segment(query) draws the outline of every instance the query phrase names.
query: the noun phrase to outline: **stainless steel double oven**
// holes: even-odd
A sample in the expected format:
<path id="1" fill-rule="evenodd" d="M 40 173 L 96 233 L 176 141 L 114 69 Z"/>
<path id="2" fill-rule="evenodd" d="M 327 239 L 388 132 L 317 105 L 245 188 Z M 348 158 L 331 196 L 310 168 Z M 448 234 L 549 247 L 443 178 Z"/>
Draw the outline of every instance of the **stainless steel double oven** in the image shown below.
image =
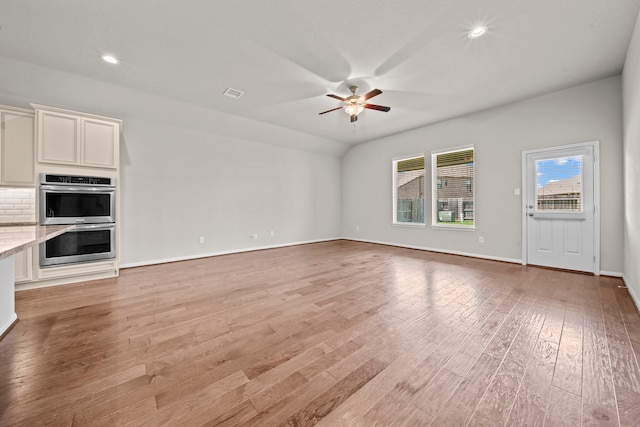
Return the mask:
<path id="1" fill-rule="evenodd" d="M 76 224 L 74 229 L 40 244 L 39 259 L 41 267 L 48 267 L 110 259 L 115 258 L 115 183 L 113 178 L 101 177 L 48 174 L 42 173 L 40 177 L 39 216 L 41 225 Z"/>

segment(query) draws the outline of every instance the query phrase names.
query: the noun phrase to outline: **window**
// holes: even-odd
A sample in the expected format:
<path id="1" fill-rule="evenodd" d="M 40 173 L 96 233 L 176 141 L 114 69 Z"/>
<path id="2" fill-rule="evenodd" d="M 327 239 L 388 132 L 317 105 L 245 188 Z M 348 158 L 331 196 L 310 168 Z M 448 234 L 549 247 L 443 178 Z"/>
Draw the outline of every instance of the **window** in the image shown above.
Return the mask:
<path id="1" fill-rule="evenodd" d="M 475 210 L 474 195 L 475 191 L 474 168 L 474 147 L 456 150 L 439 152 L 432 152 L 433 194 L 433 211 L 432 224 L 444 226 L 475 227 Z"/>
<path id="2" fill-rule="evenodd" d="M 396 224 L 412 224 L 425 225 L 424 212 L 425 202 L 424 198 L 425 182 L 425 159 L 424 155 L 414 157 L 399 159 L 393 161 L 393 186 L 394 190 L 393 201 L 393 222 Z"/>
<path id="3" fill-rule="evenodd" d="M 578 156 L 563 157 L 535 161 L 536 175 L 536 211 L 550 211 L 583 212 L 583 155 Z"/>

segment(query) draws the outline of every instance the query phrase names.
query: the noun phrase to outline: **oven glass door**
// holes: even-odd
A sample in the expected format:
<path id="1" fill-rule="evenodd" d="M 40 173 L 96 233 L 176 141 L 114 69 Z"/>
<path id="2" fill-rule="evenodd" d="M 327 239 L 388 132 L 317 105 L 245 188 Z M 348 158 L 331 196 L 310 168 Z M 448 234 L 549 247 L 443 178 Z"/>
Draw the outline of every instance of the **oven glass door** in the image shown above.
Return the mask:
<path id="1" fill-rule="evenodd" d="M 115 225 L 111 224 L 109 225 L 78 225 L 76 229 L 69 231 L 40 244 L 40 266 L 49 266 L 115 258 Z"/>
<path id="2" fill-rule="evenodd" d="M 40 219 L 41 224 L 103 223 L 115 223 L 114 206 L 115 191 L 111 189 L 100 188 L 94 190 L 78 187 L 56 186 L 41 186 Z"/>

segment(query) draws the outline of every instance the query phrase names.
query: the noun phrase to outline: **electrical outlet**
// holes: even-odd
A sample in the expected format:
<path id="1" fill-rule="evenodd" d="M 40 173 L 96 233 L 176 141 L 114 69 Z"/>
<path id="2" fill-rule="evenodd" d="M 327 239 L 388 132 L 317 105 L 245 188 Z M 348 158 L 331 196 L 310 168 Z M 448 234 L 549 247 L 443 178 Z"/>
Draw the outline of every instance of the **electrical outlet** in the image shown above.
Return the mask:
<path id="1" fill-rule="evenodd" d="M 275 232 L 276 231 L 272 230 L 270 232 L 270 237 L 274 237 L 275 236 Z"/>
<path id="2" fill-rule="evenodd" d="M 251 234 L 250 236 L 250 240 L 257 240 L 258 238 L 258 234 Z"/>
<path id="3" fill-rule="evenodd" d="M 359 231 L 359 226 L 356 226 L 356 231 Z"/>
<path id="4" fill-rule="evenodd" d="M 484 243 L 484 238 L 483 236 L 479 236 L 479 243 Z"/>
<path id="5" fill-rule="evenodd" d="M 202 236 L 200 237 L 199 238 L 199 243 L 202 244 L 204 243 L 204 237 Z"/>

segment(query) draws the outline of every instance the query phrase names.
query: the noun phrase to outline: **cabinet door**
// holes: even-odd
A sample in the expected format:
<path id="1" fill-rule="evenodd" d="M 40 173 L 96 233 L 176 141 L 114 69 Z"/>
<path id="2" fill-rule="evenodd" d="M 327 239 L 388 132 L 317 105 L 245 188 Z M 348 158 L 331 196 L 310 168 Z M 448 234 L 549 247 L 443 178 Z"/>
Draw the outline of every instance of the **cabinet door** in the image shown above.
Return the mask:
<path id="1" fill-rule="evenodd" d="M 116 123 L 90 119 L 83 119 L 82 124 L 83 145 L 82 146 L 82 164 L 87 166 L 111 168 L 116 168 L 119 154 L 118 147 L 119 143 L 119 125 Z"/>
<path id="2" fill-rule="evenodd" d="M 34 184 L 35 173 L 34 172 L 34 142 L 33 129 L 34 118 L 32 114 L 11 111 L 9 110 L 0 110 L 0 119 L 1 123 L 0 134 L 0 183 L 7 185 L 30 185 Z"/>
<path id="3" fill-rule="evenodd" d="M 32 280 L 32 254 L 33 248 L 30 247 L 20 252 L 14 256 L 15 261 L 15 283 L 18 283 Z"/>
<path id="4" fill-rule="evenodd" d="M 69 164 L 78 164 L 80 151 L 79 128 L 80 118 L 75 116 L 54 112 L 42 111 L 38 111 L 38 153 L 39 161 L 46 163 Z"/>

